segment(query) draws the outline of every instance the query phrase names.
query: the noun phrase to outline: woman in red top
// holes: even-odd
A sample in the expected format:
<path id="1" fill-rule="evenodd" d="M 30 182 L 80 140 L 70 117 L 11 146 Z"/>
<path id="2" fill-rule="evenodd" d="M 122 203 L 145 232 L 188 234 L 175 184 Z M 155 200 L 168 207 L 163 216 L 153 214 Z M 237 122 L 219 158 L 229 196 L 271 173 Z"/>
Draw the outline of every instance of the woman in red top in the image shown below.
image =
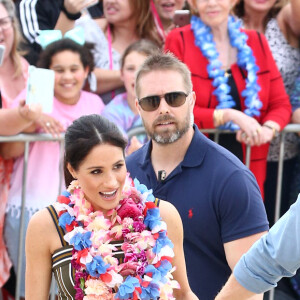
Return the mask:
<path id="1" fill-rule="evenodd" d="M 197 9 L 200 17 L 192 16 L 191 25 L 176 29 L 169 33 L 166 40 L 165 49 L 171 51 L 188 66 L 192 74 L 193 87 L 197 97 L 194 112 L 195 122 L 199 128 L 210 128 L 219 127 L 233 130 L 237 130 L 236 136 L 226 134 L 220 136 L 220 144 L 238 156 L 241 160 L 245 162 L 245 154 L 246 144 L 252 145 L 250 167 L 256 177 L 262 193 L 266 170 L 266 160 L 269 144 L 272 139 L 290 120 L 291 109 L 281 76 L 277 68 L 264 35 L 252 31 L 240 29 L 240 23 L 229 14 L 237 0 L 191 0 L 193 7 Z"/>

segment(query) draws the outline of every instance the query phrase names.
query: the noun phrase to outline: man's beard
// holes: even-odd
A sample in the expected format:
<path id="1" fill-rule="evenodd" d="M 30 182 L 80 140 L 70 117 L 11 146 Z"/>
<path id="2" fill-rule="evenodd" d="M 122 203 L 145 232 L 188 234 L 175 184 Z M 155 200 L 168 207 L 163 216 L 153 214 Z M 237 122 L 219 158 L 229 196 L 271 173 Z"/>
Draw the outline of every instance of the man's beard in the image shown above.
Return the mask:
<path id="1" fill-rule="evenodd" d="M 193 115 L 191 119 L 191 113 L 189 112 L 180 127 L 178 125 L 173 118 L 168 115 L 164 115 L 160 117 L 154 122 L 153 127 L 158 124 L 164 122 L 173 122 L 177 124 L 175 129 L 174 130 L 170 130 L 168 129 L 163 132 L 158 133 L 153 130 L 149 130 L 149 127 L 148 127 L 144 124 L 148 135 L 152 140 L 159 144 L 170 144 L 175 142 L 181 138 L 188 130 L 193 122 Z"/>

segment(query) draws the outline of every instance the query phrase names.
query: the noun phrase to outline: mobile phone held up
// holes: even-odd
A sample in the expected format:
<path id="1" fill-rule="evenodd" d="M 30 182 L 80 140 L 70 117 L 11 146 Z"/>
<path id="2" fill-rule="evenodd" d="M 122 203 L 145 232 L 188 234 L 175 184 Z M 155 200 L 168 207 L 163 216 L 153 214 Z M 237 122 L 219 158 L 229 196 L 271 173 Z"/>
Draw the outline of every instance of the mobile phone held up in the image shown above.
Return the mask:
<path id="1" fill-rule="evenodd" d="M 26 104 L 30 105 L 36 103 L 40 103 L 42 106 L 42 111 L 45 113 L 51 113 L 53 108 L 54 86 L 55 74 L 53 70 L 45 69 L 41 68 L 37 68 L 33 66 L 29 66 L 28 73 L 27 87 L 26 96 Z"/>
<path id="2" fill-rule="evenodd" d="M 190 22 L 191 15 L 189 10 L 176 10 L 174 14 L 173 21 L 176 27 L 181 27 L 189 24 Z"/>
<path id="3" fill-rule="evenodd" d="M 4 57 L 5 50 L 5 46 L 4 45 L 0 45 L 0 67 L 2 65 Z"/>

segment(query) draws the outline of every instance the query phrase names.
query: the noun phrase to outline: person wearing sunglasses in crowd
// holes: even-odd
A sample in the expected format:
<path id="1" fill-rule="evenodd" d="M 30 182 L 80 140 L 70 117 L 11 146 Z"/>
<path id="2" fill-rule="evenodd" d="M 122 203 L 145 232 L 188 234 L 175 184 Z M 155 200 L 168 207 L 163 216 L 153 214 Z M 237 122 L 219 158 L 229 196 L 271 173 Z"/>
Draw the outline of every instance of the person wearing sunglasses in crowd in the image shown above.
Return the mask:
<path id="1" fill-rule="evenodd" d="M 195 122 L 199 128 L 213 128 L 230 129 L 237 134 L 220 134 L 219 143 L 238 157 L 242 162 L 246 162 L 246 145 L 252 145 L 249 168 L 254 173 L 264 198 L 264 183 L 266 176 L 266 161 L 270 142 L 289 122 L 291 114 L 291 106 L 281 77 L 265 37 L 259 32 L 241 29 L 241 23 L 231 15 L 231 10 L 238 0 L 188 0 L 199 16 L 193 15 L 191 19 L 191 24 L 171 31 L 166 39 L 165 49 L 173 53 L 191 69 L 193 83 L 197 97 L 194 110 Z"/>
<path id="2" fill-rule="evenodd" d="M 214 298 L 220 289 L 224 285 L 237 261 L 251 246 L 260 237 L 268 230 L 268 223 L 259 188 L 253 175 L 233 154 L 210 140 L 200 133 L 193 121 L 193 111 L 196 99 L 191 80 L 191 74 L 186 65 L 181 62 L 171 54 L 161 54 L 148 57 L 137 73 L 135 85 L 137 99 L 136 105 L 144 124 L 147 133 L 150 139 L 144 146 L 127 157 L 126 164 L 132 178 L 136 178 L 152 189 L 155 196 L 170 202 L 176 207 L 182 217 L 184 232 L 184 247 L 189 281 L 192 290 L 201 300 L 210 300 Z"/>

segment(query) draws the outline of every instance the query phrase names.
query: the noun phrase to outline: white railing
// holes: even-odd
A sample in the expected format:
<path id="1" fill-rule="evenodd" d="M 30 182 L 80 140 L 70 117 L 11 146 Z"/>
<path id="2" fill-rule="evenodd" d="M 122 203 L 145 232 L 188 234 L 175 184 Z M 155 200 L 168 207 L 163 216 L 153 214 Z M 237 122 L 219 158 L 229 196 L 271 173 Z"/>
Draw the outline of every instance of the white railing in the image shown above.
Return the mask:
<path id="1" fill-rule="evenodd" d="M 27 172 L 28 164 L 29 146 L 31 142 L 42 141 L 56 141 L 60 143 L 60 149 L 62 155 L 64 149 L 64 133 L 55 138 L 48 134 L 21 134 L 13 136 L 0 136 L 0 142 L 25 142 L 24 159 L 24 164 L 22 186 L 21 208 L 20 225 L 20 233 L 18 255 L 18 268 L 16 272 L 17 279 L 16 284 L 15 300 L 20 300 L 21 274 L 26 271 L 22 269 L 22 255 L 24 251 L 24 245 L 22 241 L 22 237 L 24 233 L 25 206 L 26 200 L 26 194 Z M 284 128 L 284 129 L 280 134 L 280 144 L 279 161 L 276 194 L 275 222 L 279 219 L 280 215 L 281 197 L 281 187 L 284 156 L 284 138 L 286 133 L 291 132 L 300 132 L 300 124 L 290 124 Z M 232 134 L 233 131 L 213 129 L 204 129 L 200 131 L 204 133 L 214 134 L 214 141 L 218 143 L 220 133 Z M 129 137 L 145 132 L 144 127 L 139 127 L 131 130 L 128 134 Z M 251 147 L 247 146 L 245 163 L 248 167 L 250 163 Z M 51 293 L 51 300 L 55 299 L 55 286 L 52 284 Z M 60 179 L 62 179 L 63 173 L 63 161 L 61 161 L 59 166 L 60 170 Z M 273 290 L 270 294 L 270 300 L 274 300 Z M 61 185 L 58 188 L 58 196 L 61 192 Z M 64 156 L 60 155 L 61 159 Z M 62 183 L 62 180 L 58 181 Z"/>

